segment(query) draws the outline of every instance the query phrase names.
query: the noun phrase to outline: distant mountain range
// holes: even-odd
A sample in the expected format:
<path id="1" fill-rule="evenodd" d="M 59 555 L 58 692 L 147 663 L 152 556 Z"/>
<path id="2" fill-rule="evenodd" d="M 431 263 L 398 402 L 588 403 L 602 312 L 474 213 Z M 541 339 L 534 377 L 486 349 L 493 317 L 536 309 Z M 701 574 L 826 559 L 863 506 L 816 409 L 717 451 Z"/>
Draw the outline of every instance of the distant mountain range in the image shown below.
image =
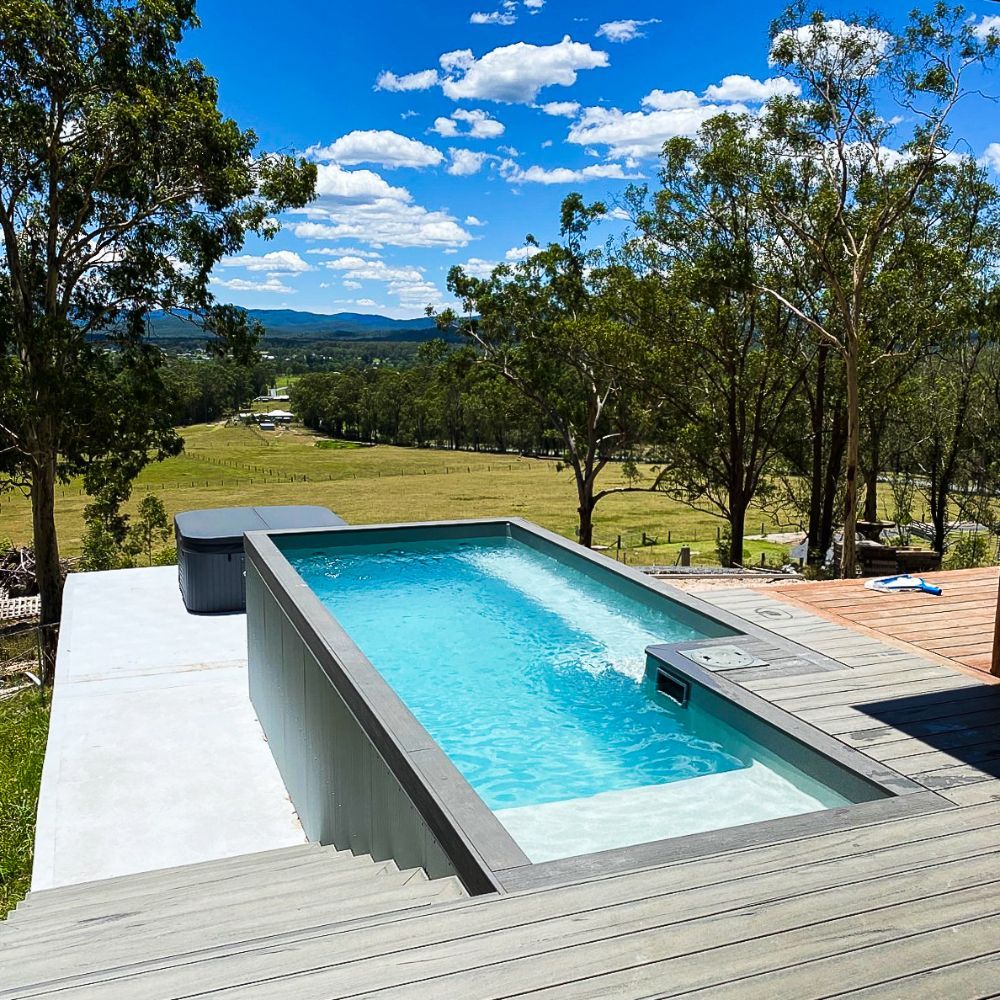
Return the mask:
<path id="1" fill-rule="evenodd" d="M 442 336 L 433 319 L 425 317 L 405 320 L 392 319 L 384 316 L 343 312 L 330 315 L 318 314 L 285 309 L 250 309 L 247 314 L 263 323 L 269 340 L 319 341 L 323 340 L 420 342 Z M 151 315 L 152 335 L 154 339 L 170 340 L 199 338 L 203 334 L 193 325 L 175 316 L 157 312 Z"/>

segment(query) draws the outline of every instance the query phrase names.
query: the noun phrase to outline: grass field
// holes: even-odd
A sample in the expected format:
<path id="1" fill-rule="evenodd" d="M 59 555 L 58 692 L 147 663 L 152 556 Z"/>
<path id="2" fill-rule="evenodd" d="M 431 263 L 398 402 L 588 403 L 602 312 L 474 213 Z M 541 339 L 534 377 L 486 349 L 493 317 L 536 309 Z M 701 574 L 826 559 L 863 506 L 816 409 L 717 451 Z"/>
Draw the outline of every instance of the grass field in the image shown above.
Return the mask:
<path id="1" fill-rule="evenodd" d="M 171 515 L 180 510 L 234 505 L 317 504 L 328 506 L 354 524 L 490 516 L 519 515 L 572 538 L 576 530 L 575 489 L 571 472 L 558 472 L 556 462 L 476 453 L 435 451 L 390 447 L 317 446 L 324 440 L 296 426 L 265 433 L 255 428 L 209 424 L 184 428 L 185 448 L 183 455 L 149 466 L 139 478 L 131 507 L 149 490 L 160 496 Z M 705 511 L 695 510 L 657 494 L 638 493 L 608 497 L 598 505 L 595 521 L 595 543 L 613 547 L 621 534 L 628 562 L 674 563 L 681 543 L 690 543 L 695 563 L 717 563 L 715 535 L 725 524 Z M 83 527 L 82 511 L 88 501 L 78 481 L 61 488 L 57 497 L 57 519 L 63 555 L 78 555 Z M 26 498 L 16 495 L 0 498 L 0 534 L 20 543 L 30 540 L 30 511 Z M 764 551 L 772 562 L 784 557 L 785 547 L 767 541 L 746 543 L 755 563 Z M 788 530 L 757 511 L 748 518 L 747 532 Z M 601 484 L 617 485 L 622 482 L 617 466 L 607 468 Z M 643 531 L 658 544 L 641 546 Z"/>
<path id="2" fill-rule="evenodd" d="M 30 885 L 35 818 L 48 726 L 48 706 L 34 690 L 0 701 L 0 919 L 27 893 Z"/>

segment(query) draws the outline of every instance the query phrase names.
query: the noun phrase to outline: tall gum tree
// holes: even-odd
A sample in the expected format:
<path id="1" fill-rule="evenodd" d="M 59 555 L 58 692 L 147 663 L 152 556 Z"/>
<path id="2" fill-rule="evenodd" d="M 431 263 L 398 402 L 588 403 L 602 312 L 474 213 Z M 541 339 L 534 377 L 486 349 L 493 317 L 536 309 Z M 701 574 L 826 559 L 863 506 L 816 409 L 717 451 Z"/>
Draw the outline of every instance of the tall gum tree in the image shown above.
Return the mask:
<path id="1" fill-rule="evenodd" d="M 274 234 L 273 214 L 309 202 L 315 186 L 315 168 L 291 157 L 257 154 L 255 135 L 219 113 L 216 84 L 197 61 L 180 59 L 176 49 L 186 31 L 198 25 L 192 0 L 0 0 L 0 359 L 0 465 L 5 483 L 19 483 L 30 491 L 42 626 L 55 626 L 61 615 L 62 588 L 54 502 L 57 481 L 82 472 L 100 487 L 113 483 L 116 489 L 149 460 L 177 450 L 178 440 L 166 423 L 158 394 L 161 356 L 145 337 L 145 318 L 152 309 L 180 310 L 205 322 L 217 351 L 249 355 L 255 332 L 240 309 L 216 309 L 208 287 L 211 268 L 222 256 L 238 251 L 248 233 Z M 46 674 L 54 667 L 54 628 L 46 628 Z M 92 342 L 100 332 L 104 347 Z"/>
<path id="2" fill-rule="evenodd" d="M 854 575 L 861 423 L 861 365 L 868 345 L 871 279 L 920 191 L 955 153 L 948 123 L 954 110 L 969 92 L 968 73 L 991 60 L 1000 42 L 996 33 L 980 39 L 964 9 L 938 2 L 928 13 L 914 12 L 904 30 L 893 34 L 872 17 L 846 23 L 817 11 L 807 15 L 805 3 L 798 3 L 772 26 L 771 61 L 798 87 L 800 95 L 773 98 L 759 120 L 745 122 L 746 181 L 774 225 L 774 254 L 790 262 L 812 261 L 822 274 L 825 291 L 812 302 L 791 301 L 780 287 L 760 286 L 795 314 L 840 355 L 844 367 L 847 401 L 843 574 Z"/>
<path id="3" fill-rule="evenodd" d="M 578 501 L 578 539 L 583 546 L 592 546 L 594 511 L 599 501 L 610 494 L 633 491 L 631 486 L 600 488 L 597 480 L 610 461 L 631 455 L 649 425 L 649 403 L 641 388 L 649 359 L 650 311 L 655 301 L 650 288 L 637 284 L 629 267 L 587 247 L 588 230 L 605 212 L 604 204 L 585 205 L 579 194 L 564 199 L 561 216 L 562 243 L 552 243 L 516 265 L 500 265 L 485 279 L 469 276 L 456 266 L 448 275 L 448 288 L 465 306 L 463 317 L 446 310 L 438 319 L 442 327 L 457 327 L 477 350 L 480 361 L 494 369 L 535 407 L 561 442 L 565 463 L 573 472 Z"/>

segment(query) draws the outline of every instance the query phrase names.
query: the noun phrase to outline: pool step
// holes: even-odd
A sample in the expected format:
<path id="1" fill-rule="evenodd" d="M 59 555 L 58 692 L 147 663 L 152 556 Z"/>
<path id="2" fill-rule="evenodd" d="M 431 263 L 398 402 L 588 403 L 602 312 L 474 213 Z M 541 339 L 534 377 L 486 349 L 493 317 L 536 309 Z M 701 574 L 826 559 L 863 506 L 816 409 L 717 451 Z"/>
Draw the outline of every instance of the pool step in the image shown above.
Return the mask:
<path id="1" fill-rule="evenodd" d="M 292 935 L 418 907 L 465 898 L 465 890 L 455 877 L 430 880 L 422 869 L 400 870 L 395 864 L 320 847 L 242 857 L 33 893 L 0 925 L 0 950 L 3 954 L 0 997 L 21 996 L 28 986 L 75 977 L 89 970 L 111 969 L 161 961 L 172 956 L 237 945 L 244 941 Z"/>

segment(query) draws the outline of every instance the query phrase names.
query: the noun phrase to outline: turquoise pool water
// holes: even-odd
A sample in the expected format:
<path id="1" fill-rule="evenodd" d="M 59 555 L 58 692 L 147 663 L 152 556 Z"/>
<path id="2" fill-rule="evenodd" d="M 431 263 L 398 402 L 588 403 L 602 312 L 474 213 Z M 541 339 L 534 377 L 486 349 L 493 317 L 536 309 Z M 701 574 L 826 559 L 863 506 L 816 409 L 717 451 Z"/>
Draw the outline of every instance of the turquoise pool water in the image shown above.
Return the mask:
<path id="1" fill-rule="evenodd" d="M 556 558 L 509 538 L 408 542 L 405 546 L 338 544 L 325 551 L 287 551 L 291 563 L 534 862 L 846 804 L 848 800 L 766 750 L 701 707 L 696 696 L 683 708 L 656 694 L 646 672 L 645 648 L 651 644 L 700 639 L 725 633 L 720 626 L 670 602 L 642 602 Z"/>

